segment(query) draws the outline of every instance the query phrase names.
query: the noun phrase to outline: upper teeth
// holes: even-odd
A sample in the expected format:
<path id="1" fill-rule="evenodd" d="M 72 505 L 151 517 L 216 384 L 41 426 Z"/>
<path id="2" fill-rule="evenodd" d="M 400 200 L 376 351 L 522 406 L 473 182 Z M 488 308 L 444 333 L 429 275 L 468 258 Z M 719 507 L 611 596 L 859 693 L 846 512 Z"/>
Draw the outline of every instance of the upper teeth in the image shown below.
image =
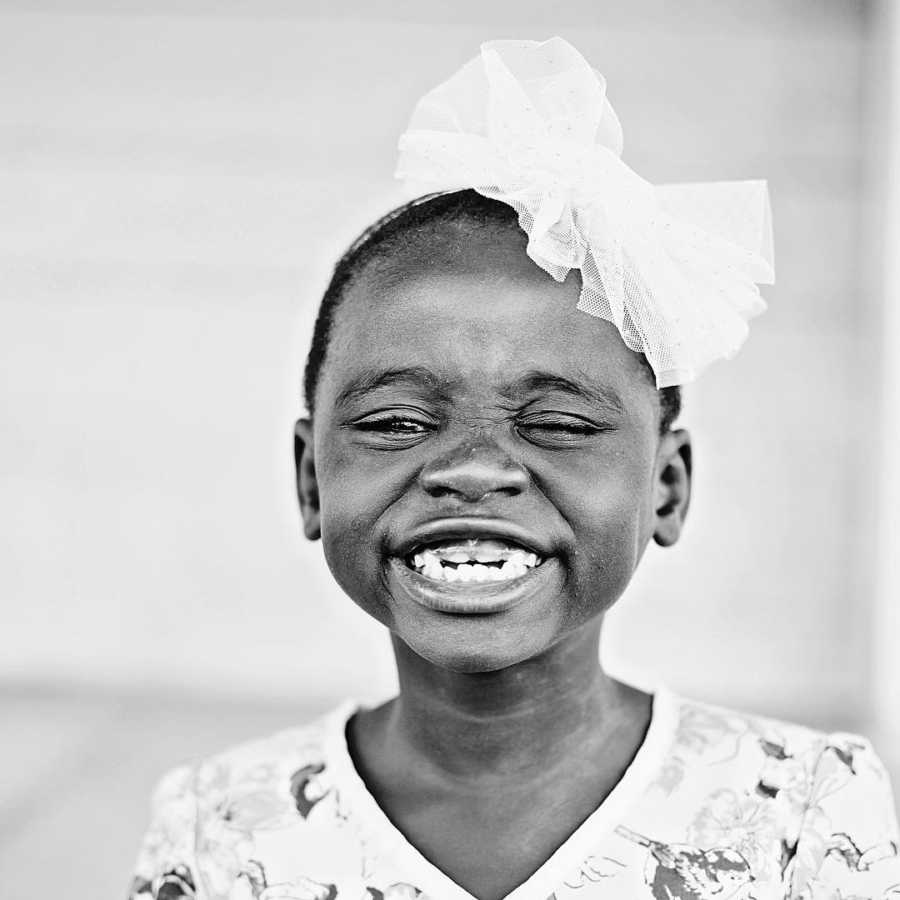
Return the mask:
<path id="1" fill-rule="evenodd" d="M 450 543 L 420 550 L 413 555 L 412 564 L 417 571 L 429 578 L 451 582 L 459 581 L 468 582 L 504 581 L 520 577 L 541 562 L 536 554 L 501 542 L 473 539 L 467 541 Z"/>

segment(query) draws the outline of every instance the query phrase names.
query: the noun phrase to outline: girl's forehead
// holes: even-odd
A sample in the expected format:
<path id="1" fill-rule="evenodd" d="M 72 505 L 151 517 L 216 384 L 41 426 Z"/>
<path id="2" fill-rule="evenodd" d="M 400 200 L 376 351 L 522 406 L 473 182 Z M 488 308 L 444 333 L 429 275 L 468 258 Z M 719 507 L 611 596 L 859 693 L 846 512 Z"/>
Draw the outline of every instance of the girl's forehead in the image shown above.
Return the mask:
<path id="1" fill-rule="evenodd" d="M 457 260 L 370 272 L 350 285 L 335 318 L 326 369 L 335 387 L 364 373 L 416 368 L 433 373 L 450 384 L 473 382 L 499 388 L 537 371 L 573 380 L 580 377 L 596 385 L 608 384 L 617 390 L 646 389 L 649 380 L 638 356 L 626 347 L 614 325 L 576 309 L 581 283 L 575 275 L 560 284 L 525 258 L 525 263 L 505 268 Z"/>
<path id="2" fill-rule="evenodd" d="M 368 265 L 349 283 L 336 317 L 336 328 L 354 336 L 375 327 L 389 332 L 434 333 L 437 329 L 471 339 L 498 325 L 513 326 L 520 341 L 548 326 L 555 331 L 576 331 L 581 317 L 573 315 L 580 291 L 580 279 L 576 271 L 563 283 L 556 282 L 527 257 L 521 235 L 502 228 L 483 228 L 473 233 L 456 236 L 454 240 L 416 240 Z"/>

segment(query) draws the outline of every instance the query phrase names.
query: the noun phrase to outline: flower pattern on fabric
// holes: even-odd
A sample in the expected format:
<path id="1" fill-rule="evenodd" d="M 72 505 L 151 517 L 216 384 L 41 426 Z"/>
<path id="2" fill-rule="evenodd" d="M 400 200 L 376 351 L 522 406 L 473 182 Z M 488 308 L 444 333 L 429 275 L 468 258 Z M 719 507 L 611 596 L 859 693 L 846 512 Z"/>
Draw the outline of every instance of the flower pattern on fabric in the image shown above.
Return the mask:
<path id="1" fill-rule="evenodd" d="M 829 900 L 856 896 L 880 900 L 900 896 L 900 839 L 893 811 L 883 800 L 890 790 L 887 774 L 868 741 L 856 735 L 836 734 L 828 736 L 817 762 L 806 813 L 800 827 L 797 854 L 790 872 L 792 896 L 806 900 Z"/>
<path id="2" fill-rule="evenodd" d="M 667 793 L 672 793 L 680 785 L 690 761 L 712 749 L 721 755 L 727 756 L 738 753 L 738 742 L 748 729 L 748 724 L 737 715 L 708 706 L 698 704 L 683 708 L 679 722 L 677 737 L 670 754 L 657 776 L 655 785 Z"/>
<path id="3" fill-rule="evenodd" d="M 412 885 L 405 883 L 396 883 L 389 886 L 383 891 L 376 888 L 368 887 L 367 891 L 372 900 L 428 900 L 425 894 L 417 888 Z"/>
<path id="4" fill-rule="evenodd" d="M 648 848 L 650 852 L 645 867 L 645 878 L 655 900 L 711 900 L 716 897 L 731 898 L 745 895 L 743 888 L 755 879 L 750 863 L 739 851 L 726 847 L 716 847 L 706 850 L 693 845 L 664 843 L 638 834 L 620 825 L 616 830 L 618 834 L 635 843 Z"/>
<path id="5" fill-rule="evenodd" d="M 671 727 L 656 737 L 651 760 L 644 754 L 639 776 L 633 775 L 626 803 L 615 793 L 523 887 L 516 897 L 566 900 L 900 900 L 900 842 L 887 774 L 868 741 L 858 735 L 821 733 L 796 725 L 742 714 L 669 696 Z M 353 769 L 343 736 L 350 705 L 316 722 L 244 745 L 164 776 L 154 796 L 153 814 L 139 854 L 128 900 L 443 900 L 472 898 L 418 854 L 381 814 Z M 616 801 L 615 814 L 602 815 Z"/>
<path id="6" fill-rule="evenodd" d="M 238 882 L 243 881 L 247 888 L 247 892 L 233 891 L 231 896 L 236 900 L 245 896 L 254 900 L 337 900 L 337 890 L 335 885 L 320 883 L 301 876 L 295 877 L 288 882 L 270 884 L 262 864 L 255 860 L 249 860 L 247 865 L 238 876 Z"/>
<path id="7" fill-rule="evenodd" d="M 324 766 L 321 762 L 300 767 L 291 777 L 291 792 L 297 812 L 305 819 L 308 817 L 315 805 L 327 795 L 328 789 L 318 778 L 324 771 Z"/>
<path id="8" fill-rule="evenodd" d="M 626 867 L 624 863 L 607 856 L 592 856 L 586 858 L 577 871 L 565 879 L 565 886 L 572 888 L 580 888 L 592 883 L 600 882 L 604 879 L 616 877 Z"/>
<path id="9" fill-rule="evenodd" d="M 730 789 L 722 789 L 713 792 L 694 819 L 688 831 L 690 842 L 703 846 L 738 852 L 752 869 L 756 877 L 768 876 L 770 863 L 777 858 L 780 847 L 778 843 L 777 814 L 772 804 L 760 800 L 749 794 L 741 795 Z"/>

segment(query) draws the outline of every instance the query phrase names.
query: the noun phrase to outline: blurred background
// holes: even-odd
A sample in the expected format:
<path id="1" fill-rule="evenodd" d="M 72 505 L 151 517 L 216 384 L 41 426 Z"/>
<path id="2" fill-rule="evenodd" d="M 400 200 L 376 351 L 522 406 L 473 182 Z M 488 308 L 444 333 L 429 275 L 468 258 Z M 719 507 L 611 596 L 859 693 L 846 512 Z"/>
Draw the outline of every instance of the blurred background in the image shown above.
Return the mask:
<path id="1" fill-rule="evenodd" d="M 374 2 L 32 0 L 0 3 L 0 495 L 0 883 L 7 898 L 124 896 L 154 781 L 176 762 L 308 718 L 350 695 L 368 703 L 392 693 L 394 679 L 387 637 L 335 589 L 317 546 L 303 541 L 294 502 L 291 425 L 300 412 L 300 376 L 316 305 L 336 256 L 366 223 L 395 203 L 394 144 L 417 97 L 474 55 L 488 37 L 568 38 L 603 72 L 626 135 L 625 160 L 653 182 L 765 177 L 773 197 L 778 281 L 744 351 L 687 390 L 684 423 L 695 435 L 696 485 L 688 532 L 674 551 L 650 550 L 632 587 L 609 618 L 602 654 L 610 671 L 647 686 L 663 682 L 688 695 L 823 727 L 867 732 L 900 783 L 900 619 L 900 483 L 893 458 L 900 436 L 900 264 L 889 252 L 900 238 L 900 17 L 892 0 L 681 0 Z"/>

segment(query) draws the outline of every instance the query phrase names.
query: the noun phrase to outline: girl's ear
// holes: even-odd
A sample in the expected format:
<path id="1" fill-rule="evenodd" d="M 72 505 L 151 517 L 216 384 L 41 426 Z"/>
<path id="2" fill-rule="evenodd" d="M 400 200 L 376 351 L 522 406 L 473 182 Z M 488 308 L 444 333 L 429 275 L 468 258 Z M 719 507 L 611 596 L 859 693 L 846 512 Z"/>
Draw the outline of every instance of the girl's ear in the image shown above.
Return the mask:
<path id="1" fill-rule="evenodd" d="M 689 433 L 682 429 L 667 432 L 662 436 L 658 453 L 654 500 L 655 523 L 653 538 L 658 545 L 665 547 L 674 544 L 680 536 L 689 506 L 692 474 L 692 451 Z"/>
<path id="2" fill-rule="evenodd" d="M 321 537 L 319 495 L 314 457 L 313 426 L 311 419 L 301 419 L 296 422 L 294 430 L 294 450 L 298 499 L 306 537 L 310 540 L 316 540 Z"/>

